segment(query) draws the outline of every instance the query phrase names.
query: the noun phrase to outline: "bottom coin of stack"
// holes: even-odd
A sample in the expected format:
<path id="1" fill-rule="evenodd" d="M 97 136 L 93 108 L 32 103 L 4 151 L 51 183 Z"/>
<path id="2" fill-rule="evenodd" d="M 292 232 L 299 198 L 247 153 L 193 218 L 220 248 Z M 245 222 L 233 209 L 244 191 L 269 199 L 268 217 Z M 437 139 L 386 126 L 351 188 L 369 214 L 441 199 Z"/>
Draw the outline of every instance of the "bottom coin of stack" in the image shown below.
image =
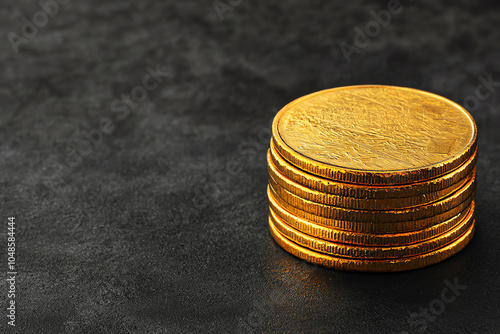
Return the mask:
<path id="1" fill-rule="evenodd" d="M 277 152 L 272 143 L 268 155 L 269 184 L 268 195 L 270 209 L 269 222 L 271 234 L 278 244 L 292 254 L 307 261 L 331 268 L 352 271 L 390 272 L 414 269 L 436 263 L 460 251 L 469 241 L 474 234 L 475 186 L 475 171 L 476 153 L 464 164 L 447 175 L 429 181 L 403 186 L 370 187 L 365 185 L 343 184 L 305 173 L 289 163 Z M 371 197 L 375 197 L 376 192 L 416 194 L 415 196 L 372 199 L 351 197 L 322 192 L 308 187 L 291 179 L 292 178 L 319 189 L 323 188 L 342 189 L 351 193 L 372 192 Z M 408 203 L 417 203 L 420 201 L 426 204 L 407 206 Z M 443 189 L 452 189 L 443 194 Z"/>

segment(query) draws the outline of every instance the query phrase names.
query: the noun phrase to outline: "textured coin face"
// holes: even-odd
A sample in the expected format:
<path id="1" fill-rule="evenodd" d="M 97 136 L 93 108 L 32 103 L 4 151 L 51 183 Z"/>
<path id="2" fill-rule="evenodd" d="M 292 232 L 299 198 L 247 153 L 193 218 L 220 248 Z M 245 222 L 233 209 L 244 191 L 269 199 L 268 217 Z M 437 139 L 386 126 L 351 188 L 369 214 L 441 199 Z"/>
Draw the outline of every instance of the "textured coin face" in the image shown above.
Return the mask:
<path id="1" fill-rule="evenodd" d="M 301 98 L 285 106 L 275 118 L 273 125 L 273 141 L 278 152 L 291 163 L 309 172 L 335 180 L 366 184 L 400 184 L 430 179 L 451 171 L 470 158 L 476 147 L 477 139 L 475 123 L 469 113 L 459 105 L 442 97 L 415 89 L 386 86 L 350 86 L 322 91 Z"/>

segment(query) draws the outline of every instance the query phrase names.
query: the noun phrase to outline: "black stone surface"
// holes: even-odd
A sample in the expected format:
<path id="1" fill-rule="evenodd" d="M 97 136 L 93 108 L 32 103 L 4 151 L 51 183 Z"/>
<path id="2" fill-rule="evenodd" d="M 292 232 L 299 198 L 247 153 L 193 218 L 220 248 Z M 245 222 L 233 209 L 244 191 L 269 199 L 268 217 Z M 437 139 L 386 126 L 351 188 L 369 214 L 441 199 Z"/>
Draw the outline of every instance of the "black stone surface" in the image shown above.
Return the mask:
<path id="1" fill-rule="evenodd" d="M 53 17 L 35 16 L 40 27 L 14 51 L 8 33 L 22 36 L 23 16 L 31 22 L 41 6 L 35 1 L 4 1 L 0 6 L 0 139 L 1 229 L 2 237 L 1 323 L 2 333 L 340 333 L 499 333 L 499 285 L 500 111 L 500 84 L 479 91 L 489 95 L 473 106 L 475 90 L 484 77 L 500 83 L 500 7 L 495 1 L 401 1 L 402 10 L 363 47 L 347 62 L 339 46 L 342 41 L 354 46 L 355 27 L 362 29 L 373 19 L 369 11 L 387 8 L 388 1 L 231 1 L 220 19 L 212 1 L 89 1 L 66 1 Z M 479 129 L 479 147 L 476 237 L 461 253 L 439 264 L 418 270 L 393 274 L 355 274 L 314 267 L 290 255 L 277 246 L 268 233 L 266 189 L 267 179 L 265 156 L 268 145 L 269 125 L 276 111 L 290 101 L 311 92 L 337 86 L 373 83 L 413 87 L 440 94 L 463 105 L 468 103 Z M 7 217 L 16 216 L 17 262 L 16 329 L 6 325 Z M 170 74 L 141 101 L 126 108 L 116 100 L 132 92 L 139 96 L 147 68 L 157 68 Z M 453 280 L 467 287 L 450 303 L 440 304 L 442 290 Z M 85 143 L 84 131 L 100 128 L 115 129 L 101 138 L 94 130 L 94 144 Z M 430 306 L 438 315 L 418 316 L 411 325 L 410 315 Z"/>

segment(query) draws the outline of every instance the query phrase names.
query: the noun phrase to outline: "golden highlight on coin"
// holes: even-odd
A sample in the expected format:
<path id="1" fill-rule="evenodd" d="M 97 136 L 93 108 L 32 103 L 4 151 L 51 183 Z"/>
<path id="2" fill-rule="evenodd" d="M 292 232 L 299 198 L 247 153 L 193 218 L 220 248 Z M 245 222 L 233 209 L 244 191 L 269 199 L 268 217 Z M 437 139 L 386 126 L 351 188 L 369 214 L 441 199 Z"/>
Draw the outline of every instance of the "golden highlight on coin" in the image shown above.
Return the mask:
<path id="1" fill-rule="evenodd" d="M 271 160 L 269 160 L 268 165 L 269 175 L 276 184 L 289 192 L 295 195 L 308 200 L 322 204 L 362 210 L 384 210 L 389 208 L 394 209 L 400 209 L 429 204 L 444 197 L 460 188 L 473 178 L 473 171 L 457 182 L 448 187 L 435 192 L 425 193 L 419 196 L 392 198 L 382 198 L 378 199 L 366 198 L 357 198 L 348 196 L 344 196 L 326 193 L 309 188 L 291 180 L 279 172 L 277 168 Z M 271 157 L 268 152 L 268 160 Z"/>
<path id="2" fill-rule="evenodd" d="M 409 245 L 427 240 L 446 232 L 454 227 L 470 212 L 474 212 L 475 208 L 474 201 L 462 211 L 450 218 L 440 223 L 435 224 L 429 227 L 414 231 L 399 233 L 381 233 L 357 232 L 346 230 L 342 230 L 338 228 L 320 225 L 295 216 L 278 205 L 272 196 L 269 196 L 270 214 L 280 219 L 285 223 L 303 233 L 323 239 L 345 244 L 349 244 L 371 246 L 386 246 Z"/>
<path id="3" fill-rule="evenodd" d="M 270 218 L 271 224 L 284 236 L 290 240 L 304 247 L 324 253 L 342 257 L 355 258 L 375 259 L 384 258 L 398 258 L 411 256 L 429 252 L 445 245 L 453 241 L 462 235 L 472 224 L 474 215 L 473 212 L 469 212 L 460 223 L 450 230 L 439 236 L 425 241 L 409 245 L 382 247 L 351 245 L 347 245 L 333 242 L 309 236 L 291 227 L 282 221 L 271 211 Z"/>
<path id="4" fill-rule="evenodd" d="M 446 246 L 430 252 L 411 257 L 381 260 L 366 260 L 343 258 L 312 251 L 293 242 L 284 237 L 272 224 L 269 225 L 271 234 L 277 243 L 288 252 L 306 261 L 330 268 L 334 269 L 350 271 L 383 272 L 394 272 L 415 269 L 434 264 L 450 257 L 464 248 L 472 238 L 475 226 L 473 222 L 471 227 L 459 238 Z"/>
<path id="5" fill-rule="evenodd" d="M 447 211 L 461 203 L 468 198 L 469 198 L 475 189 L 475 172 L 472 178 L 461 188 L 449 196 L 441 200 L 426 205 L 394 210 L 359 210 L 323 204 L 309 200 L 293 194 L 282 187 L 271 177 L 269 179 L 271 190 L 278 196 L 291 205 L 301 210 L 320 216 L 328 218 L 349 221 L 390 223 L 428 218 Z"/>
<path id="6" fill-rule="evenodd" d="M 288 104 L 277 114 L 273 122 L 272 137 L 267 157 L 269 176 L 268 196 L 270 209 L 269 226 L 271 234 L 278 244 L 288 252 L 307 261 L 341 270 L 385 272 L 415 269 L 444 260 L 462 249 L 471 240 L 474 230 L 477 147 L 477 128 L 473 119 L 467 111 L 456 103 L 434 94 L 410 88 L 371 85 L 334 88 L 307 95 Z"/>
<path id="7" fill-rule="evenodd" d="M 450 172 L 471 157 L 477 146 L 477 131 L 475 123 L 471 115 L 459 105 L 438 95 L 410 88 L 383 86 L 351 86 L 325 90 L 302 97 L 284 107 L 274 118 L 272 142 L 281 156 L 294 165 L 313 174 L 323 176 L 330 179 L 352 183 L 377 185 L 402 184 L 431 179 Z"/>
<path id="8" fill-rule="evenodd" d="M 434 216 L 417 220 L 406 221 L 394 223 L 374 223 L 369 221 L 361 222 L 339 220 L 327 218 L 303 211 L 292 206 L 273 193 L 270 187 L 268 187 L 268 198 L 273 198 L 278 204 L 282 208 L 296 216 L 315 223 L 315 224 L 330 227 L 348 231 L 372 233 L 377 234 L 410 232 L 427 228 L 433 226 L 453 217 L 467 208 L 473 200 L 473 195 L 452 209 L 441 214 Z"/>
<path id="9" fill-rule="evenodd" d="M 382 186 L 374 185 L 360 185 L 334 181 L 310 174 L 295 167 L 281 158 L 274 148 L 273 142 L 268 153 L 268 165 L 270 161 L 275 166 L 278 171 L 291 180 L 313 190 L 317 190 L 325 193 L 356 198 L 367 199 L 427 197 L 431 194 L 441 192 L 441 194 L 447 194 L 460 187 L 463 183 L 466 176 L 470 174 L 476 165 L 477 157 L 477 149 L 471 158 L 459 167 L 451 172 L 440 177 L 426 181 L 399 185 L 386 185 Z"/>

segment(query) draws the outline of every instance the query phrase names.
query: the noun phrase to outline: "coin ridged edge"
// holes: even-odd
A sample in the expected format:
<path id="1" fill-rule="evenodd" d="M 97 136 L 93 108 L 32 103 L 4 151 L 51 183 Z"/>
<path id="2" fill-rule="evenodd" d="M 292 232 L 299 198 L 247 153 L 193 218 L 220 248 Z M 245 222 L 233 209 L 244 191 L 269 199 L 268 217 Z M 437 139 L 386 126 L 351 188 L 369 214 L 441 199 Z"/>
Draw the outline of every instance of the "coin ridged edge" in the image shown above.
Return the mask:
<path id="1" fill-rule="evenodd" d="M 426 228 L 451 218 L 461 212 L 470 205 L 474 198 L 474 193 L 468 198 L 464 202 L 460 203 L 455 207 L 441 214 L 435 216 L 422 219 L 393 223 L 385 223 L 361 222 L 346 221 L 328 218 L 315 215 L 297 208 L 289 204 L 278 196 L 273 193 L 269 185 L 267 191 L 269 198 L 273 198 L 278 204 L 288 212 L 296 216 L 322 226 L 335 228 L 346 231 L 361 232 L 378 234 L 393 233 L 402 233 L 414 231 Z"/>
<path id="2" fill-rule="evenodd" d="M 293 181 L 281 173 L 270 158 L 270 152 L 268 152 L 268 171 L 270 176 L 283 188 L 295 195 L 313 202 L 326 205 L 358 210 L 387 210 L 387 208 L 394 210 L 427 205 L 440 200 L 451 194 L 460 188 L 470 180 L 474 176 L 473 171 L 463 179 L 449 187 L 432 193 L 423 194 L 419 196 L 395 198 L 380 198 L 376 199 L 358 198 L 326 193 L 315 190 Z"/>
<path id="3" fill-rule="evenodd" d="M 276 152 L 273 142 L 271 139 L 269 153 L 270 157 L 276 169 L 291 180 L 308 188 L 316 190 L 321 192 L 343 196 L 366 199 L 414 197 L 439 191 L 446 188 L 449 188 L 463 180 L 475 167 L 477 160 L 477 149 L 469 160 L 449 173 L 437 178 L 416 183 L 408 184 L 377 186 L 362 185 L 346 183 L 331 180 L 314 175 L 300 169 L 288 162 Z"/>
<path id="4" fill-rule="evenodd" d="M 291 205 L 301 210 L 317 215 L 328 218 L 349 221 L 381 223 L 386 223 L 416 220 L 434 216 L 449 210 L 465 200 L 475 191 L 476 183 L 475 170 L 474 175 L 469 182 L 449 196 L 439 201 L 427 205 L 397 210 L 358 210 L 326 205 L 313 202 L 295 195 L 283 188 L 269 175 L 269 183 L 274 193 Z"/>
<path id="5" fill-rule="evenodd" d="M 399 259 L 381 260 L 369 260 L 349 259 L 331 256 L 315 252 L 294 243 L 279 233 L 272 224 L 269 224 L 271 235 L 279 246 L 289 253 L 308 262 L 320 265 L 329 268 L 347 271 L 370 272 L 392 272 L 410 270 L 428 266 L 442 261 L 457 253 L 467 245 L 474 235 L 475 223 L 460 237 L 452 243 L 440 249 L 424 254 L 418 256 Z"/>
<path id="6" fill-rule="evenodd" d="M 452 217 L 444 221 L 420 230 L 402 233 L 379 234 L 348 231 L 321 225 L 306 220 L 296 216 L 279 206 L 273 197 L 269 196 L 269 208 L 271 212 L 290 226 L 302 232 L 311 236 L 339 243 L 370 246 L 386 246 L 409 245 L 427 240 L 440 235 L 455 227 L 470 211 L 475 209 L 475 205 L 474 201 L 463 211 Z"/>
<path id="7" fill-rule="evenodd" d="M 290 240 L 304 247 L 314 251 L 341 257 L 365 259 L 376 259 L 397 258 L 410 257 L 426 253 L 443 247 L 452 242 L 462 235 L 471 225 L 474 218 L 474 212 L 470 211 L 463 219 L 460 223 L 450 230 L 439 236 L 417 243 L 410 245 L 402 245 L 385 247 L 375 246 L 348 245 L 333 242 L 310 236 L 295 229 L 278 218 L 271 212 L 269 217 L 271 222 L 278 231 L 284 236 Z"/>

